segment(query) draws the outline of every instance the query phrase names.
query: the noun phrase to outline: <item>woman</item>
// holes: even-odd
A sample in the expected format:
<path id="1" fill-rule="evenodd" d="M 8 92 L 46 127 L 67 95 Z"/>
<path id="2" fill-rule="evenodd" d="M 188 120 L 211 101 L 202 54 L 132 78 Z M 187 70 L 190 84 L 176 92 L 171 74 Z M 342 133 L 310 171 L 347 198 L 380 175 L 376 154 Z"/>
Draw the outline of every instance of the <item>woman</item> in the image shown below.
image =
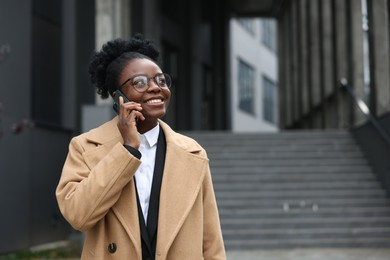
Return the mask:
<path id="1" fill-rule="evenodd" d="M 62 213 L 67 220 L 75 229 L 87 232 L 82 254 L 82 259 L 205 259 L 226 259 L 216 202 L 206 152 L 200 145 L 193 140 L 175 132 L 165 123 L 159 119 L 165 115 L 170 98 L 170 76 L 163 73 L 157 62 L 159 53 L 152 43 L 138 35 L 129 41 L 119 40 L 109 41 L 92 59 L 89 69 L 92 83 L 96 85 L 98 93 L 105 99 L 110 95 L 117 101 L 118 116 L 97 128 L 73 138 L 69 146 L 69 151 L 56 192 L 58 203 Z"/>

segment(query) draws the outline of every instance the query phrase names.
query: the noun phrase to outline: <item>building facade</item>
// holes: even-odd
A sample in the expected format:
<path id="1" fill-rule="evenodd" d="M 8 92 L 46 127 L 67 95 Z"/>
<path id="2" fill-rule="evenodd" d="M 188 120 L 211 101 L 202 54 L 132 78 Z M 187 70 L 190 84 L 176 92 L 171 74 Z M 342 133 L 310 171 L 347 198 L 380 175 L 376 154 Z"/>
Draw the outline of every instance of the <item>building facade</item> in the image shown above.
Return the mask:
<path id="1" fill-rule="evenodd" d="M 76 133 L 79 126 L 81 104 L 94 101 L 93 90 L 89 85 L 85 68 L 90 56 L 90 51 L 94 44 L 94 15 L 94 1 L 28 0 L 5 0 L 0 2 L 0 154 L 0 203 L 2 210 L 0 225 L 0 253 L 18 249 L 23 249 L 33 245 L 61 240 L 69 235 L 69 226 L 63 219 L 58 209 L 55 197 L 55 187 L 58 182 L 70 138 Z"/>
<path id="2" fill-rule="evenodd" d="M 278 131 L 278 80 L 277 49 L 277 37 L 276 20 L 272 19 L 248 18 L 236 18 L 230 20 L 230 80 L 231 118 L 231 130 L 235 132 L 261 132 Z"/>
<path id="3" fill-rule="evenodd" d="M 374 117 L 380 117 L 388 113 L 390 109 L 389 62 L 389 0 L 333 0 L 329 1 L 311 0 L 284 1 L 278 15 L 279 33 L 279 53 L 280 127 L 285 129 L 312 128 L 326 129 L 331 128 L 350 128 L 364 123 L 367 119 L 354 103 L 351 97 L 340 85 L 340 79 L 346 79 L 361 100 L 365 101 Z"/>

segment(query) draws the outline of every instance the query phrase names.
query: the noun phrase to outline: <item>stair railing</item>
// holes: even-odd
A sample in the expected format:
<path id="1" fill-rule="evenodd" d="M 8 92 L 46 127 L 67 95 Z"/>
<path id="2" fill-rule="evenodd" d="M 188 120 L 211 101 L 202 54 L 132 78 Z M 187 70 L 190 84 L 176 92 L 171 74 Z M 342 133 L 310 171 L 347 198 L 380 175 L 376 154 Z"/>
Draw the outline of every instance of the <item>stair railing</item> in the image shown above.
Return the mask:
<path id="1" fill-rule="evenodd" d="M 389 147 L 390 147 L 390 138 L 388 134 L 375 117 L 371 112 L 369 108 L 365 102 L 356 94 L 354 90 L 348 83 L 347 79 L 343 78 L 340 81 L 340 87 L 346 89 L 349 94 L 350 94 L 354 101 L 361 111 L 368 119 L 379 133 Z"/>

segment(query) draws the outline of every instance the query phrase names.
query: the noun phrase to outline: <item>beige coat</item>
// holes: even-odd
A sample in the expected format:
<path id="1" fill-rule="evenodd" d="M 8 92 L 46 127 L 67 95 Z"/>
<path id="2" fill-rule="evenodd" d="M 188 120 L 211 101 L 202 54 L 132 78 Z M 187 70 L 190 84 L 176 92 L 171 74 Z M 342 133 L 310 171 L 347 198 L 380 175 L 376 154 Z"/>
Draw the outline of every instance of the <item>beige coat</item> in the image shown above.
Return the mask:
<path id="1" fill-rule="evenodd" d="M 140 232 L 135 191 L 133 177 L 141 161 L 129 153 L 122 145 L 123 141 L 117 127 L 117 117 L 94 130 L 73 138 L 69 146 L 69 151 L 56 192 L 58 203 L 62 213 L 69 223 L 77 230 L 86 231 L 87 235 L 82 254 L 82 259 L 142 259 Z M 166 124 L 160 120 L 160 125 L 165 134 L 166 140 L 166 158 L 161 190 L 156 253 L 156 260 L 166 259 L 173 260 L 226 259 L 216 202 L 206 153 L 202 147 L 193 140 L 175 132 Z M 108 246 L 113 243 L 117 246 L 114 253 L 109 253 Z"/>

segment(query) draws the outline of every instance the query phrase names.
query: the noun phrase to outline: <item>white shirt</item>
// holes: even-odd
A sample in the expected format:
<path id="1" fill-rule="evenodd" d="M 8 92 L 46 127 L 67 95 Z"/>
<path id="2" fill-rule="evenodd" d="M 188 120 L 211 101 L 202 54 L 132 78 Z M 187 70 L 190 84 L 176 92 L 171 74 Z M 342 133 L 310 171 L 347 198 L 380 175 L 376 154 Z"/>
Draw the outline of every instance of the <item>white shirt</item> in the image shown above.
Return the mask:
<path id="1" fill-rule="evenodd" d="M 160 128 L 158 123 L 157 126 L 145 133 L 140 136 L 141 143 L 139 149 L 142 155 L 141 159 L 141 163 L 135 174 L 137 189 L 141 208 L 144 216 L 145 224 L 147 224 L 147 220 L 150 198 L 152 184 L 154 172 L 157 144 Z"/>

